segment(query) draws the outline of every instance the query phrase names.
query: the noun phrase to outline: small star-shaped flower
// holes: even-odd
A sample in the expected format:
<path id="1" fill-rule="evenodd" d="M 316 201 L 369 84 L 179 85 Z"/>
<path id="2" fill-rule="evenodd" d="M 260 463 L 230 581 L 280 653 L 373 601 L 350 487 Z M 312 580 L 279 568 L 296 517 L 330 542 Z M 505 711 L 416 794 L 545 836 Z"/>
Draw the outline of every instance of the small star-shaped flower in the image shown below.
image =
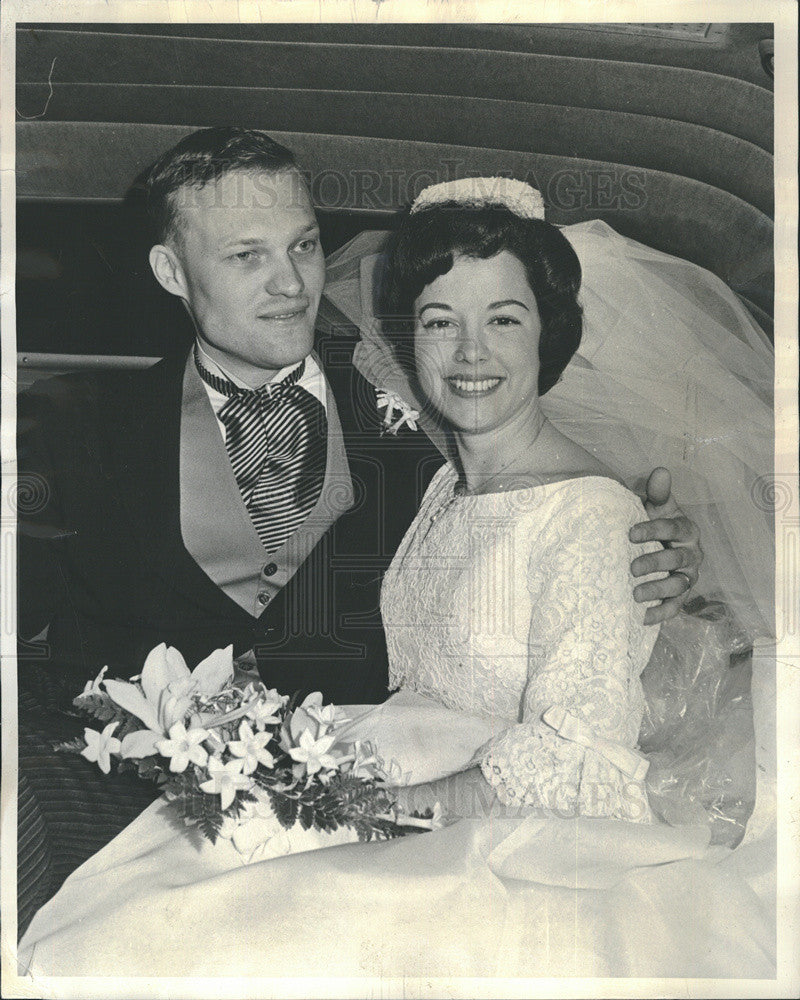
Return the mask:
<path id="1" fill-rule="evenodd" d="M 266 745 L 272 738 L 272 734 L 267 732 L 260 732 L 254 734 L 249 724 L 244 720 L 240 723 L 239 732 L 239 741 L 233 741 L 228 744 L 230 751 L 238 758 L 242 758 L 243 763 L 242 770 L 243 774 L 248 775 L 255 771 L 259 764 L 270 768 L 274 766 L 274 759 L 271 753 L 265 749 Z"/>
<path id="2" fill-rule="evenodd" d="M 274 725 L 280 722 L 280 717 L 275 714 L 283 707 L 284 700 L 275 690 L 267 691 L 256 701 L 250 707 L 247 712 L 247 717 L 251 719 L 259 731 L 270 725 Z M 249 686 L 245 693 L 246 697 L 250 690 Z"/>
<path id="3" fill-rule="evenodd" d="M 208 772 L 210 776 L 208 780 L 200 784 L 201 790 L 208 794 L 219 794 L 221 799 L 221 807 L 224 811 L 231 805 L 238 790 L 248 790 L 252 785 L 252 779 L 242 774 L 243 761 L 239 759 L 232 760 L 224 765 L 220 758 L 215 756 L 210 758 L 208 762 Z"/>
<path id="4" fill-rule="evenodd" d="M 419 418 L 419 411 L 413 409 L 393 391 L 385 389 L 377 389 L 377 408 L 386 410 L 383 420 L 382 433 L 396 435 L 401 427 L 407 423 L 410 429 L 416 431 L 417 427 L 416 422 Z M 394 411 L 400 412 L 400 417 L 393 423 Z"/>
<path id="5" fill-rule="evenodd" d="M 187 731 L 182 722 L 177 722 L 169 729 L 169 739 L 161 740 L 156 743 L 156 747 L 163 756 L 170 758 L 170 770 L 175 773 L 183 773 L 190 762 L 202 767 L 207 763 L 208 753 L 201 744 L 210 736 L 208 730 L 201 728 L 192 728 Z"/>
<path id="6" fill-rule="evenodd" d="M 324 736 L 316 740 L 307 728 L 300 737 L 298 747 L 290 748 L 289 753 L 292 758 L 299 763 L 304 765 L 309 777 L 324 768 L 336 768 L 338 764 L 337 759 L 330 755 L 329 751 L 335 741 L 335 735 Z"/>
<path id="7" fill-rule="evenodd" d="M 84 732 L 84 736 L 87 746 L 81 751 L 81 755 L 91 762 L 96 762 L 102 771 L 107 775 L 110 771 L 110 754 L 119 753 L 121 746 L 120 740 L 112 735 L 119 723 L 111 722 L 103 729 L 102 733 L 86 728 Z"/>

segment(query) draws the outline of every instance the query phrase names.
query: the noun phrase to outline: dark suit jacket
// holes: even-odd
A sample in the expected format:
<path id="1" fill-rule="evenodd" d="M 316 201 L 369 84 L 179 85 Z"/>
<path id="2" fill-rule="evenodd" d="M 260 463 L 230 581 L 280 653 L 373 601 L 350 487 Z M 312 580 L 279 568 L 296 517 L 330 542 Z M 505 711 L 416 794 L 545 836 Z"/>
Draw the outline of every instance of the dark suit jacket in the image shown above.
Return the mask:
<path id="1" fill-rule="evenodd" d="M 336 703 L 381 702 L 387 695 L 386 651 L 379 615 L 380 578 L 416 510 L 425 486 L 442 459 L 421 432 L 381 438 L 374 389 L 351 367 L 353 341 L 322 338 L 316 347 L 336 400 L 355 491 L 355 505 L 332 526 L 297 573 L 257 620 L 232 600 L 199 567 L 184 546 L 180 531 L 178 462 L 182 380 L 186 355 L 167 359 L 144 371 L 62 376 L 34 384 L 19 404 L 20 545 L 19 604 L 20 634 L 28 640 L 49 623 L 46 643 L 21 643 L 20 673 L 35 663 L 57 673 L 75 693 L 107 663 L 110 676 L 131 676 L 140 670 L 145 653 L 162 641 L 179 648 L 191 667 L 214 648 L 233 643 L 235 656 L 254 647 L 263 680 L 280 691 L 317 690 Z"/>
<path id="2" fill-rule="evenodd" d="M 18 894 L 19 934 L 70 873 L 123 829 L 159 793 L 156 787 L 129 774 L 105 774 L 80 756 L 53 751 L 53 743 L 80 735 L 87 720 L 70 707 L 72 700 L 106 663 L 111 677 L 137 674 L 148 651 L 162 640 L 180 649 L 191 667 L 213 649 L 232 643 L 236 655 L 254 647 L 263 680 L 283 693 L 317 690 L 338 704 L 379 702 L 387 696 L 386 650 L 379 614 L 380 578 L 413 516 L 425 485 L 442 458 L 422 433 L 380 438 L 374 390 L 351 368 L 353 341 L 321 339 L 316 348 L 336 400 L 355 494 L 355 504 L 325 534 L 300 569 L 257 620 L 215 585 L 184 547 L 180 529 L 179 460 L 182 384 L 186 355 L 166 359 L 146 371 L 62 376 L 38 382 L 19 399 L 19 696 L 19 759 Z M 48 626 L 46 641 L 27 642 Z"/>

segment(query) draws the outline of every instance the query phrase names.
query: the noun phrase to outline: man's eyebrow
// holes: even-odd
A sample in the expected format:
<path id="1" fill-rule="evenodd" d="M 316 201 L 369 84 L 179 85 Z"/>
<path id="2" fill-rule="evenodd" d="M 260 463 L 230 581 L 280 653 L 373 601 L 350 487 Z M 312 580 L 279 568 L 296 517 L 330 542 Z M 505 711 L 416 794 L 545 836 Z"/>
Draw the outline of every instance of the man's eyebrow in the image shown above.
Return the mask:
<path id="1" fill-rule="evenodd" d="M 226 249 L 232 246 L 252 246 L 260 244 L 264 241 L 260 238 L 256 237 L 243 237 L 239 238 L 235 238 L 225 242 L 222 249 Z"/>
<path id="2" fill-rule="evenodd" d="M 263 244 L 266 241 L 261 237 L 253 236 L 233 238 L 227 241 L 222 245 L 222 249 L 226 249 L 235 246 L 254 246 Z M 318 223 L 313 223 L 299 231 L 294 235 L 293 239 L 298 239 L 306 235 L 320 231 Z"/>

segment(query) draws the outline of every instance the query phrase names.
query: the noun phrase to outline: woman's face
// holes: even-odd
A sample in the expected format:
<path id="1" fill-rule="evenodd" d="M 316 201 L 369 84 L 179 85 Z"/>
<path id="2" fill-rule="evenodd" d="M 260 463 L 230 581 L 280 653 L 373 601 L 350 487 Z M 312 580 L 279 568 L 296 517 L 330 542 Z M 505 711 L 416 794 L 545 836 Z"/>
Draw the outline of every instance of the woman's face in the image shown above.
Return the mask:
<path id="1" fill-rule="evenodd" d="M 504 250 L 490 259 L 457 256 L 450 271 L 426 286 L 415 302 L 415 356 L 419 382 L 428 399 L 458 432 L 481 433 L 504 427 L 538 402 L 538 347 L 541 324 L 536 301 L 520 259 Z"/>

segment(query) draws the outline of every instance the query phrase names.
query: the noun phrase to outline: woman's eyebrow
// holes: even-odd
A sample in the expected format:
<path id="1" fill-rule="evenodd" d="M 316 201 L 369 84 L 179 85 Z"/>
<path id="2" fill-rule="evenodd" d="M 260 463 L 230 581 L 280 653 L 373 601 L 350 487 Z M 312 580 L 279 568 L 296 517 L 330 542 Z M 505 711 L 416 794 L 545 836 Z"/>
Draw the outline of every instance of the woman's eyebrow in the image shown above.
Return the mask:
<path id="1" fill-rule="evenodd" d="M 433 303 L 428 303 L 419 310 L 419 317 L 427 309 L 433 308 L 446 310 L 448 311 L 452 311 L 452 308 L 448 305 L 444 303 L 432 302 Z"/>
<path id="2" fill-rule="evenodd" d="M 512 299 L 508 299 L 495 302 L 490 304 L 489 308 L 492 309 L 498 308 L 509 305 L 516 305 L 521 307 L 527 311 L 530 311 L 528 307 L 521 301 Z"/>

